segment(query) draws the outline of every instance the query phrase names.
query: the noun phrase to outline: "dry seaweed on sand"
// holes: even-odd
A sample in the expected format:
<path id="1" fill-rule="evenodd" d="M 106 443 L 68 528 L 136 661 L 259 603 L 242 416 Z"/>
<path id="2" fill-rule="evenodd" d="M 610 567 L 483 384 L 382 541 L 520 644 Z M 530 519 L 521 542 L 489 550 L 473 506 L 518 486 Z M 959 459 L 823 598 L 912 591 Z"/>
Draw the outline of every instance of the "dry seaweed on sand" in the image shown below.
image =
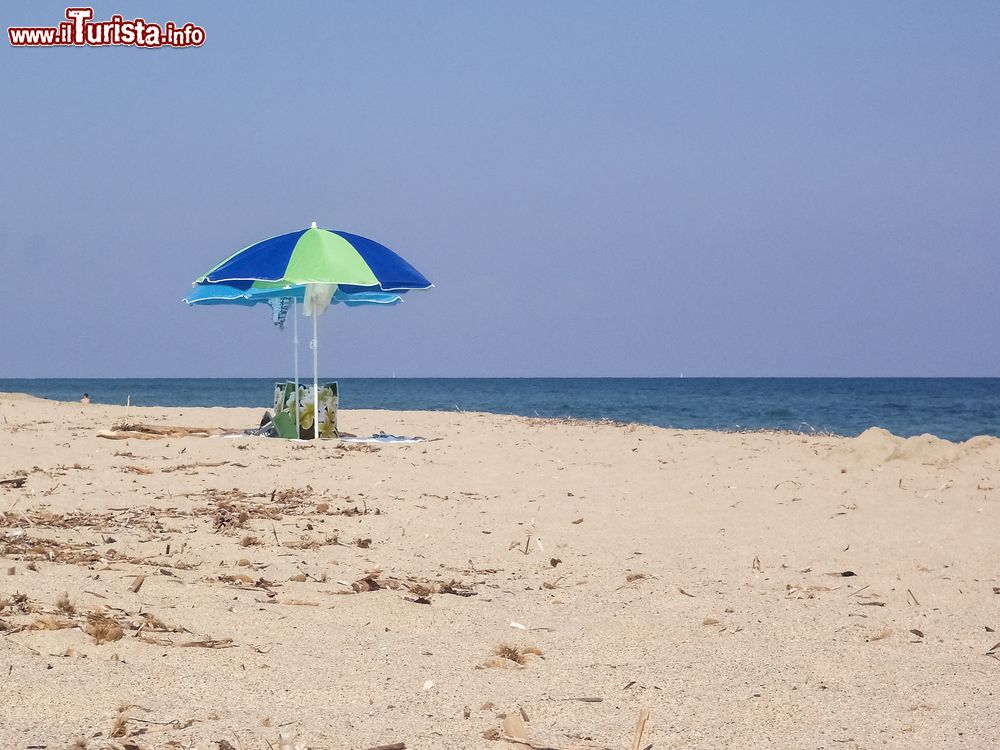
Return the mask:
<path id="1" fill-rule="evenodd" d="M 391 576 L 384 576 L 380 569 L 366 571 L 364 576 L 350 584 L 341 581 L 342 585 L 349 586 L 354 593 L 360 593 L 376 591 L 383 589 L 398 590 L 403 589 L 420 598 L 426 598 L 436 594 L 447 594 L 465 597 L 475 596 L 477 593 L 473 587 L 456 580 L 442 581 L 423 580 L 411 577 L 404 579 Z"/>
<path id="2" fill-rule="evenodd" d="M 220 574 L 220 575 L 203 580 L 213 581 L 217 581 L 242 590 L 262 590 L 270 597 L 274 597 L 276 594 L 272 589 L 281 585 L 260 577 L 255 581 L 252 577 L 245 574 Z"/>
<path id="3" fill-rule="evenodd" d="M 115 548 L 99 549 L 99 542 L 82 542 L 72 543 L 49 538 L 30 537 L 22 529 L 0 538 L 0 556 L 23 560 L 29 563 L 28 569 L 37 561 L 42 561 L 87 566 L 98 564 L 126 563 L 135 565 L 179 568 L 187 570 L 196 566 L 177 561 L 168 566 L 145 558 L 140 558 L 120 553 Z"/>
<path id="4" fill-rule="evenodd" d="M 76 623 L 65 618 L 50 614 L 46 614 L 38 617 L 29 627 L 30 630 L 61 630 L 75 627 Z"/>
<path id="5" fill-rule="evenodd" d="M 220 501 L 216 503 L 216 507 L 211 511 L 213 518 L 213 528 L 217 531 L 228 531 L 243 528 L 247 522 L 251 517 L 248 510 L 235 504 Z"/>
<path id="6" fill-rule="evenodd" d="M 0 598 L 0 613 L 9 608 L 11 614 L 28 614 L 39 611 L 38 605 L 30 601 L 27 595 L 23 593 L 17 592 L 7 597 Z"/>
<path id="7" fill-rule="evenodd" d="M 254 582 L 253 578 L 247 574 L 239 573 L 235 574 L 221 574 L 207 580 L 216 581 L 231 585 L 243 585 L 251 587 Z"/>
<path id="8" fill-rule="evenodd" d="M 25 630 L 60 630 L 77 628 L 92 638 L 94 643 L 99 645 L 120 640 L 128 633 L 143 640 L 155 642 L 154 637 L 147 635 L 152 632 L 165 633 L 181 633 L 188 632 L 185 628 L 168 625 L 155 615 L 149 612 L 130 613 L 126 610 L 115 607 L 104 607 L 92 610 L 84 615 L 79 613 L 74 605 L 67 609 L 62 607 L 54 612 L 41 614 L 30 624 L 11 625 L 4 629 L 14 632 Z M 30 605 L 29 609 L 21 614 L 39 610 L 36 606 Z"/>
<path id="9" fill-rule="evenodd" d="M 141 475 L 150 475 L 156 473 L 151 469 L 137 465 L 128 465 L 120 467 L 120 471 L 127 473 L 133 473 Z"/>
<path id="10" fill-rule="evenodd" d="M 342 442 L 333 447 L 337 450 L 346 451 L 351 451 L 365 453 L 373 453 L 378 452 L 381 450 L 380 446 L 369 444 L 371 443 L 344 443 Z"/>
<path id="11" fill-rule="evenodd" d="M 500 668 L 506 668 L 513 665 L 522 666 L 527 664 L 529 656 L 542 656 L 542 651 L 534 646 L 517 646 L 506 643 L 500 643 L 493 648 L 491 657 L 483 664 L 487 667 Z"/>
<path id="12" fill-rule="evenodd" d="M 208 505 L 195 507 L 190 515 L 197 516 L 211 516 L 216 531 L 229 531 L 242 528 L 252 519 L 281 520 L 285 515 L 306 516 L 311 514 L 352 516 L 371 515 L 382 515 L 380 508 L 370 509 L 364 499 L 360 508 L 356 505 L 331 510 L 328 502 L 315 503 L 313 488 L 308 485 L 304 488 L 294 488 L 249 494 L 235 487 L 229 490 L 207 489 L 187 496 L 206 498 Z"/>
<path id="13" fill-rule="evenodd" d="M 320 547 L 337 545 L 344 546 L 354 546 L 341 544 L 338 533 L 333 534 L 329 534 L 322 538 L 312 537 L 304 537 L 298 540 L 285 542 L 282 546 L 294 549 L 304 550 L 315 549 Z"/>
<path id="14" fill-rule="evenodd" d="M 236 646 L 231 638 L 221 639 L 215 639 L 207 638 L 205 639 L 175 644 L 181 647 L 192 647 L 212 649 L 232 648 Z"/>
<path id="15" fill-rule="evenodd" d="M 478 594 L 474 589 L 467 585 L 454 579 L 447 582 L 441 581 L 416 581 L 412 579 L 408 579 L 403 585 L 409 591 L 418 596 L 429 596 L 435 594 L 445 594 L 463 597 L 470 597 Z"/>
<path id="16" fill-rule="evenodd" d="M 157 636 L 147 633 L 138 633 L 138 638 L 144 642 L 157 646 L 191 648 L 218 649 L 235 648 L 236 645 L 231 638 L 222 639 L 204 638 L 192 641 L 182 642 L 177 642 L 165 637 Z"/>
<path id="17" fill-rule="evenodd" d="M 124 633 L 120 624 L 113 618 L 102 613 L 92 613 L 87 616 L 87 622 L 84 631 L 94 639 L 95 644 L 99 645 L 119 640 L 123 637 Z"/>
<path id="18" fill-rule="evenodd" d="M 148 631 L 178 633 L 184 632 L 188 632 L 186 628 L 175 626 L 170 626 L 163 622 L 160 618 L 153 614 L 148 612 L 139 612 L 137 619 L 133 619 L 130 623 L 130 627 L 134 630 L 139 631 Z"/>
<path id="19" fill-rule="evenodd" d="M 214 468 L 229 464 L 230 462 L 226 460 L 219 461 L 195 462 L 175 465 L 170 467 L 166 467 L 160 470 L 162 473 L 170 473 L 178 471 L 185 471 L 196 468 Z M 242 464 L 231 464 L 234 466 L 242 468 L 247 468 Z"/>
<path id="20" fill-rule="evenodd" d="M 382 515 L 383 513 L 379 508 L 369 509 L 365 503 L 364 508 L 358 508 L 356 505 L 343 508 L 339 508 L 333 511 L 328 511 L 325 515 L 338 515 L 348 517 L 352 517 L 368 515 Z"/>
<path id="21" fill-rule="evenodd" d="M 20 512 L 6 511 L 0 514 L 0 526 L 13 527 L 38 527 L 67 529 L 90 528 L 101 530 L 120 528 L 127 528 L 131 530 L 141 529 L 153 532 L 163 532 L 160 518 L 173 518 L 189 515 L 174 508 L 138 507 L 110 509 L 104 512 L 84 511 L 72 511 L 64 513 L 57 513 L 44 508 L 33 509 Z"/>

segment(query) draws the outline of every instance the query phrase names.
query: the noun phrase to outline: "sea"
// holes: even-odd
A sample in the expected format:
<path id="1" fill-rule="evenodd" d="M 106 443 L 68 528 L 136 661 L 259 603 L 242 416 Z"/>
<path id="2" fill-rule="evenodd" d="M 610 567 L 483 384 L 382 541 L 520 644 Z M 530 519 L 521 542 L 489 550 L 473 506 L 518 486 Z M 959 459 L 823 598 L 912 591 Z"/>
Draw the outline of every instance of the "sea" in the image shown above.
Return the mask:
<path id="1" fill-rule="evenodd" d="M 852 437 L 875 425 L 903 437 L 927 433 L 956 442 L 980 435 L 1000 436 L 1000 378 L 348 378 L 338 380 L 341 409 L 478 411 L 534 417 L 590 419 L 640 423 L 665 427 L 728 430 L 776 429 L 806 433 L 825 432 Z M 58 400 L 78 400 L 86 391 L 95 403 L 124 404 L 129 396 L 139 406 L 187 406 L 268 407 L 273 401 L 274 379 L 0 379 L 0 392 L 21 392 Z"/>

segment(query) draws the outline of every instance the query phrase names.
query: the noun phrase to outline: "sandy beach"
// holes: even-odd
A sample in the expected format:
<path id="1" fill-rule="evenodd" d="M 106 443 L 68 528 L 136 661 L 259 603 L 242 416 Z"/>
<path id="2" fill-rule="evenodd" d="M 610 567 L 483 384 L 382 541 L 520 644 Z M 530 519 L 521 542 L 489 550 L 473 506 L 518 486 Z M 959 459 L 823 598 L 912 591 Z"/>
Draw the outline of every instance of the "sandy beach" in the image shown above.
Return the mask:
<path id="1" fill-rule="evenodd" d="M 473 413 L 345 411 L 340 427 L 360 435 L 383 431 L 429 438 L 412 445 L 307 445 L 250 436 L 109 440 L 96 435 L 124 416 L 122 407 L 70 404 L 5 393 L 0 398 L 0 481 L 0 537 L 0 674 L 3 680 L 1 747 L 277 748 L 346 749 L 405 743 L 406 748 L 995 748 L 1000 670 L 1000 440 L 983 437 L 956 445 L 927 436 L 904 439 L 873 429 L 858 438 L 669 430 L 643 426 L 530 419 Z M 133 409 L 129 419 L 150 424 L 243 428 L 257 425 L 263 409 Z M 634 737 L 641 708 L 651 711 L 640 738 Z M 529 745 L 507 741 L 520 722 Z"/>

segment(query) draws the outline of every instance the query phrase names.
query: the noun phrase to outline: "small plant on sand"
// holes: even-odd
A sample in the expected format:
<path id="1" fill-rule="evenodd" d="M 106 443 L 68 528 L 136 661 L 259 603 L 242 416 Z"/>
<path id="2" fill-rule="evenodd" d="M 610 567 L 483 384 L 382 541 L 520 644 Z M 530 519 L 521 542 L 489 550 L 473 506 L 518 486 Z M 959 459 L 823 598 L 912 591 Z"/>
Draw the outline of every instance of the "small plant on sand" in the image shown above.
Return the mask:
<path id="1" fill-rule="evenodd" d="M 72 615 L 76 613 L 76 607 L 69 597 L 68 592 L 65 592 L 57 598 L 55 603 L 58 610 L 68 615 Z"/>
<path id="2" fill-rule="evenodd" d="M 127 711 L 129 706 L 119 706 L 116 716 L 109 731 L 109 737 L 114 738 L 119 738 L 126 737 L 128 733 L 127 725 L 128 719 Z"/>
<path id="3" fill-rule="evenodd" d="M 527 662 L 527 656 L 542 656 L 542 651 L 536 647 L 532 646 L 515 646 L 505 643 L 501 643 L 494 647 L 493 654 L 484 664 L 484 666 L 496 668 L 507 668 L 513 665 L 524 666 Z"/>

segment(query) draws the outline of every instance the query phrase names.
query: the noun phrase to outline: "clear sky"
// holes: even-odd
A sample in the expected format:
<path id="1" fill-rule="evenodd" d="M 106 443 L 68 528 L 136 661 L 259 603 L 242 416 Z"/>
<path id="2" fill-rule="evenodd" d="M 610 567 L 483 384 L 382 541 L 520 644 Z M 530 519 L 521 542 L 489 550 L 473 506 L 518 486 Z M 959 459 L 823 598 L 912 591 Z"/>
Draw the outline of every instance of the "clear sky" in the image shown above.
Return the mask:
<path id="1" fill-rule="evenodd" d="M 279 376 L 290 374 L 291 336 L 271 327 L 268 308 L 188 308 L 180 302 L 192 279 L 245 244 L 317 223 L 378 239 L 408 259 L 437 285 L 393 309 L 331 309 L 320 319 L 321 371 L 327 376 L 726 375 L 1000 375 L 1000 2 L 429 2 L 95 3 L 98 21 L 112 15 L 201 24 L 208 40 L 198 49 L 11 49 L 5 27 L 54 24 L 63 18 L 64 3 L 5 2 L 0 11 L 0 263 L 6 283 L 0 298 L 0 377 Z"/>

